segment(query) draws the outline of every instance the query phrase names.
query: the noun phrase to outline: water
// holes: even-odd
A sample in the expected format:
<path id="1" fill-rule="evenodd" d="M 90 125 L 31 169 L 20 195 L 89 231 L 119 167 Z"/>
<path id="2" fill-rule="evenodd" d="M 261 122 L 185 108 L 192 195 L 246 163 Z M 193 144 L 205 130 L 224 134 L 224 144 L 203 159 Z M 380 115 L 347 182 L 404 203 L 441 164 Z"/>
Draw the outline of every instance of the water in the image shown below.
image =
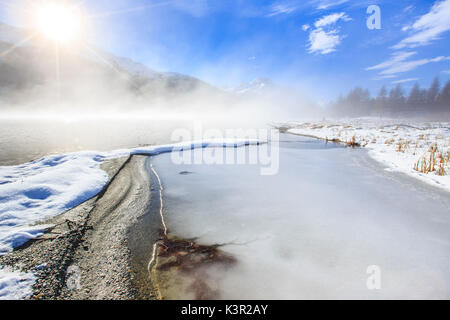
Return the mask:
<path id="1" fill-rule="evenodd" d="M 12 165 L 24 163 L 37 159 L 49 154 L 58 154 L 83 150 L 90 150 L 107 151 L 116 149 L 133 147 L 141 145 L 160 144 L 170 143 L 171 132 L 174 128 L 185 127 L 190 128 L 190 124 L 172 121 L 152 121 L 147 119 L 141 120 L 132 119 L 132 120 L 123 119 L 103 121 L 99 120 L 92 120 L 72 121 L 68 119 L 64 121 L 60 119 L 50 120 L 42 120 L 0 120 L 0 165 Z"/>
<path id="2" fill-rule="evenodd" d="M 342 148 L 312 140 L 283 135 L 280 151 L 280 172 L 273 176 L 261 176 L 258 167 L 253 165 L 175 165 L 168 154 L 155 157 L 152 161 L 163 182 L 166 220 L 170 234 L 183 238 L 198 238 L 198 242 L 204 244 L 229 243 L 221 249 L 237 257 L 237 266 L 227 270 L 211 267 L 205 270 L 205 276 L 212 286 L 220 288 L 221 297 L 233 299 L 254 299 L 413 298 L 450 298 L 450 198 L 449 194 L 397 173 L 388 172 L 369 158 L 365 150 Z M 368 278 L 367 267 L 377 265 L 381 271 L 381 290 L 368 290 L 366 283 Z M 243 147 L 237 152 L 246 152 Z M 192 174 L 179 174 L 184 171 Z"/>
<path id="3" fill-rule="evenodd" d="M 199 125 L 206 130 L 210 128 L 216 129 L 243 128 L 250 127 L 254 128 L 265 127 L 265 125 L 235 123 L 231 125 L 220 121 L 199 122 L 187 120 L 163 120 L 157 119 L 153 120 L 145 116 L 141 119 L 124 114 L 124 118 L 82 118 L 78 119 L 64 118 L 49 118 L 37 119 L 33 118 L 13 119 L 0 119 L 0 166 L 22 164 L 42 157 L 49 154 L 58 154 L 85 150 L 108 151 L 116 149 L 137 147 L 143 145 L 157 145 L 178 142 L 172 140 L 172 135 L 176 129 L 189 130 L 192 134 L 192 139 L 200 139 L 194 136 L 194 132 Z"/>

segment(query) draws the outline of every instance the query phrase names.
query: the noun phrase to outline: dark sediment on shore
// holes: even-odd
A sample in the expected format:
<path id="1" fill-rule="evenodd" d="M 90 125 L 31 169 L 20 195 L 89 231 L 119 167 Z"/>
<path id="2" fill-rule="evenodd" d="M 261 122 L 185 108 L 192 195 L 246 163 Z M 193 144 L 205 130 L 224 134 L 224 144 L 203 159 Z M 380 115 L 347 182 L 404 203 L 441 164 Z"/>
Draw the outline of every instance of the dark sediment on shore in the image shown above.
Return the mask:
<path id="1" fill-rule="evenodd" d="M 219 288 L 213 286 L 213 281 L 209 281 L 206 269 L 210 267 L 223 268 L 231 268 L 236 262 L 235 258 L 219 249 L 222 245 L 203 245 L 196 243 L 196 239 L 182 239 L 172 236 L 169 231 L 164 229 L 165 224 L 164 220 L 165 210 L 160 207 L 164 205 L 164 199 L 160 199 L 162 187 L 159 183 L 159 178 L 151 166 L 149 157 L 147 164 L 147 171 L 151 178 L 152 183 L 151 190 L 151 196 L 152 200 L 147 214 L 138 219 L 138 223 L 134 224 L 129 233 L 129 247 L 131 251 L 132 270 L 136 275 L 133 280 L 133 284 L 138 291 L 136 297 L 140 299 L 216 299 L 220 298 Z"/>
<path id="2" fill-rule="evenodd" d="M 158 292 L 160 299 L 183 299 L 208 300 L 221 298 L 220 289 L 208 272 L 212 267 L 216 270 L 227 270 L 233 267 L 237 262 L 236 258 L 229 254 L 219 249 L 220 245 L 202 245 L 195 242 L 195 239 L 181 239 L 171 236 L 166 236 L 160 243 L 157 248 L 157 253 L 154 266 L 151 270 L 151 278 Z"/>
<path id="3" fill-rule="evenodd" d="M 220 298 L 219 289 L 212 287 L 204 272 L 209 265 L 227 269 L 235 263 L 235 258 L 219 250 L 219 245 L 208 246 L 196 244 L 194 240 L 178 239 L 164 234 L 161 220 L 159 187 L 148 166 L 151 159 L 147 156 L 131 156 L 107 161 L 101 166 L 109 175 L 110 181 L 98 195 L 63 214 L 41 223 L 55 225 L 41 237 L 30 241 L 8 254 L 0 257 L 0 266 L 9 266 L 16 270 L 27 272 L 32 271 L 37 277 L 30 299 L 119 299 L 207 299 Z M 154 263 L 149 265 L 153 255 L 155 251 Z"/>

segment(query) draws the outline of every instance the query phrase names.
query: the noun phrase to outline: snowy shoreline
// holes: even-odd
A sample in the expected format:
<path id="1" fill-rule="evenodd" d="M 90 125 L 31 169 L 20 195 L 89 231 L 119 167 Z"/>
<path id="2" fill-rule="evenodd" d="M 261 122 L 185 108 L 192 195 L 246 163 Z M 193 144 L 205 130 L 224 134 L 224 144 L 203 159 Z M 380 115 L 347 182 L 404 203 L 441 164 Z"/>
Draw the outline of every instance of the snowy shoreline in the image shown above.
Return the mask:
<path id="1" fill-rule="evenodd" d="M 58 155 L 50 155 L 29 163 L 15 166 L 4 166 L 0 168 L 0 255 L 10 252 L 14 248 L 31 239 L 41 236 L 50 225 L 31 225 L 65 212 L 98 194 L 108 182 L 108 176 L 99 166 L 106 160 L 134 155 L 143 155 L 152 156 L 177 150 L 212 147 L 236 147 L 259 143 L 255 140 L 241 139 L 232 139 L 231 140 L 192 142 L 185 142 L 175 144 L 124 149 L 107 152 L 84 151 Z"/>
<path id="2" fill-rule="evenodd" d="M 109 182 L 109 176 L 101 167 L 104 161 L 136 155 L 152 156 L 175 151 L 214 147 L 237 147 L 260 144 L 259 140 L 245 139 L 224 139 L 226 140 L 195 141 L 164 145 L 143 147 L 103 152 L 87 151 L 56 155 L 50 155 L 29 163 L 13 166 L 0 166 L 0 256 L 7 254 L 17 247 L 32 239 L 42 236 L 51 225 L 39 224 L 46 220 L 62 214 L 74 208 L 99 194 Z M 28 296 L 36 279 L 33 272 L 24 273 L 20 270 L 15 270 L 0 267 L 0 299 L 20 299 Z"/>
<path id="3" fill-rule="evenodd" d="M 317 122 L 300 123 L 290 122 L 286 126 L 289 133 L 356 146 L 368 149 L 368 154 L 377 161 L 387 166 L 386 170 L 401 172 L 429 184 L 450 192 L 450 166 L 449 162 L 450 150 L 450 123 L 401 121 L 388 119 L 360 118 L 334 121 L 328 120 Z"/>

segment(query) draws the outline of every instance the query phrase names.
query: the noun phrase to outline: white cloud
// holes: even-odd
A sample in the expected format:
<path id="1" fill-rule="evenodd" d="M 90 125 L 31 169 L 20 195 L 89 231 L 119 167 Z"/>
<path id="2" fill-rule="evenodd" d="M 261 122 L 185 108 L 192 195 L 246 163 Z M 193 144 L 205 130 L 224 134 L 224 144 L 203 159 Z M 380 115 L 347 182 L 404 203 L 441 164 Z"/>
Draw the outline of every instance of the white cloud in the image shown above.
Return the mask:
<path id="1" fill-rule="evenodd" d="M 303 32 L 304 31 L 308 31 L 306 30 L 310 29 L 310 25 L 306 24 L 305 23 L 302 27 Z"/>
<path id="2" fill-rule="evenodd" d="M 313 1 L 317 4 L 317 9 L 321 10 L 325 10 L 332 7 L 348 2 L 350 0 L 317 0 Z"/>
<path id="3" fill-rule="evenodd" d="M 418 52 L 395 52 L 390 59 L 377 65 L 370 67 L 366 68 L 366 70 L 382 70 L 378 75 L 387 77 L 394 76 L 399 73 L 402 73 L 410 71 L 416 68 L 430 63 L 439 62 L 447 60 L 450 60 L 450 57 L 441 56 L 429 59 L 406 60 Z"/>
<path id="4" fill-rule="evenodd" d="M 285 4 L 275 4 L 270 7 L 271 12 L 265 16 L 270 17 L 276 16 L 282 14 L 289 14 L 294 12 L 297 8 L 294 6 L 289 5 Z"/>
<path id="5" fill-rule="evenodd" d="M 375 81 L 389 79 L 397 77 L 394 75 L 385 75 L 383 76 L 378 76 L 371 79 L 373 80 L 377 80 Z"/>
<path id="6" fill-rule="evenodd" d="M 409 12 L 415 9 L 415 6 L 414 5 L 410 5 L 406 7 L 403 9 L 403 12 Z"/>
<path id="7" fill-rule="evenodd" d="M 370 67 L 366 68 L 366 70 L 371 70 L 386 69 L 391 67 L 402 62 L 413 55 L 414 55 L 418 52 L 395 52 L 390 59 L 377 65 Z"/>
<path id="8" fill-rule="evenodd" d="M 315 25 L 316 28 L 320 28 L 325 26 L 337 23 L 339 20 L 348 21 L 352 20 L 351 18 L 347 16 L 344 12 L 339 12 L 341 13 L 336 13 L 328 15 L 325 16 L 316 21 L 314 25 Z"/>
<path id="9" fill-rule="evenodd" d="M 343 12 L 326 15 L 315 21 L 314 25 L 314 29 L 311 30 L 309 36 L 309 45 L 308 52 L 311 53 L 328 54 L 332 52 L 336 51 L 336 47 L 340 44 L 342 40 L 345 36 L 340 34 L 340 30 L 333 26 L 341 20 L 344 21 L 349 21 L 352 19 Z M 305 25 L 302 27 L 305 31 L 311 28 L 309 25 Z"/>
<path id="10" fill-rule="evenodd" d="M 394 84 L 398 84 L 410 82 L 414 81 L 418 81 L 420 79 L 418 78 L 408 78 L 406 79 L 398 80 L 391 82 Z"/>
<path id="11" fill-rule="evenodd" d="M 443 0 L 435 3 L 429 12 L 421 17 L 411 25 L 403 28 L 402 31 L 411 31 L 413 34 L 403 40 L 392 48 L 397 49 L 408 47 L 414 47 L 427 45 L 433 41 L 439 39 L 442 34 L 450 30 L 450 0 Z"/>
<path id="12" fill-rule="evenodd" d="M 448 70 L 442 71 L 443 73 L 450 74 L 450 69 Z"/>
<path id="13" fill-rule="evenodd" d="M 435 62 L 438 62 L 450 59 L 450 57 L 447 57 L 441 56 L 436 58 L 428 59 L 423 59 L 408 61 L 406 61 L 382 71 L 380 74 L 385 74 L 385 75 L 401 73 L 407 72 L 412 70 L 420 66 Z"/>
<path id="14" fill-rule="evenodd" d="M 337 30 L 326 31 L 320 28 L 314 30 L 310 32 L 309 39 L 310 45 L 308 49 L 309 53 L 314 53 L 327 54 L 336 51 L 335 47 L 336 48 L 340 43 L 343 37 L 339 35 Z"/>
<path id="15" fill-rule="evenodd" d="M 405 32 L 411 29 L 411 26 L 404 26 L 403 28 L 402 26 L 402 31 Z"/>

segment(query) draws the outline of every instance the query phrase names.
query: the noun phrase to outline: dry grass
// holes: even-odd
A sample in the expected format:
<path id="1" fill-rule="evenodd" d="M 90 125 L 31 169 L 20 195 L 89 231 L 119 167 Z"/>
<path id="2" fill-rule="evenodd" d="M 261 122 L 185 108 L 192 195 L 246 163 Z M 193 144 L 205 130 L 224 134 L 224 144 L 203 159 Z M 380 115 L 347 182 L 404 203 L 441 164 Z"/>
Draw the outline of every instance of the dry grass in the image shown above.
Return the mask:
<path id="1" fill-rule="evenodd" d="M 427 174 L 433 172 L 440 176 L 444 176 L 447 174 L 445 170 L 449 162 L 449 151 L 447 151 L 447 157 L 444 156 L 444 152 L 439 150 L 437 143 L 431 145 L 427 153 L 420 158 L 414 166 L 414 170 L 423 173 Z"/>
<path id="2" fill-rule="evenodd" d="M 385 127 L 371 127 L 369 131 L 361 131 L 362 135 L 356 130 L 360 129 L 359 125 L 355 125 L 340 123 L 323 123 L 304 123 L 296 127 L 300 128 L 315 129 L 317 132 L 326 133 L 325 141 L 330 142 L 340 143 L 348 147 L 366 147 L 372 144 L 384 144 L 388 148 L 390 152 L 395 151 L 399 153 L 399 158 L 409 162 L 412 156 L 415 158 L 413 166 L 415 171 L 426 174 L 433 173 L 440 176 L 445 176 L 450 169 L 450 139 L 446 139 L 446 135 L 436 130 L 418 132 L 406 126 L 396 125 Z M 379 146 L 375 146 L 377 150 L 384 147 Z"/>
<path id="3" fill-rule="evenodd" d="M 361 145 L 360 143 L 356 141 L 356 137 L 354 135 L 351 140 L 346 142 L 346 145 L 350 147 L 360 147 Z"/>
<path id="4" fill-rule="evenodd" d="M 405 141 L 401 139 L 400 138 L 397 144 L 397 148 L 396 151 L 398 152 L 405 153 L 409 148 L 410 141 Z"/>

